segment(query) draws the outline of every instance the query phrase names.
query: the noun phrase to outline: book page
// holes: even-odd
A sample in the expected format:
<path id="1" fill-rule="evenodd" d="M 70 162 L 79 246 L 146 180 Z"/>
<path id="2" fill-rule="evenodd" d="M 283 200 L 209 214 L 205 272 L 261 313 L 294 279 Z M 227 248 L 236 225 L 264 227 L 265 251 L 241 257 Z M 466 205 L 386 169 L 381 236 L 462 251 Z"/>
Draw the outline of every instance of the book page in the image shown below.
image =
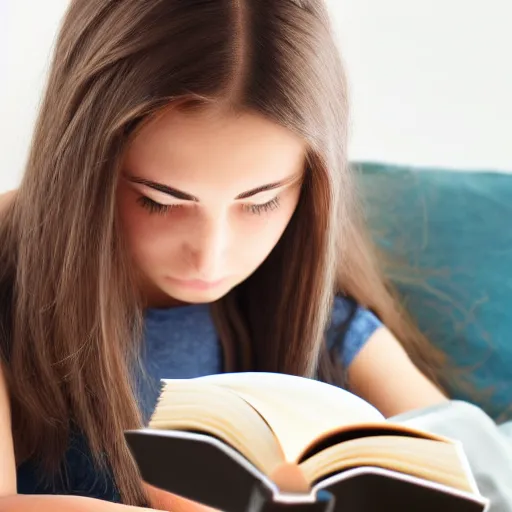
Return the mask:
<path id="1" fill-rule="evenodd" d="M 179 430 L 206 433 L 222 440 L 238 451 L 263 472 L 270 475 L 285 462 L 284 455 L 276 437 L 258 412 L 240 396 L 228 388 L 210 385 L 197 379 L 177 379 L 165 381 L 165 385 L 149 424 L 149 429 L 162 430 Z"/>
<path id="2" fill-rule="evenodd" d="M 367 402 L 344 390 L 315 380 L 282 374 L 262 373 L 242 373 L 224 374 L 199 378 L 198 380 L 229 388 L 251 404 L 266 420 L 278 439 L 288 462 L 296 462 L 303 450 L 316 438 L 344 427 L 380 424 L 385 421 L 381 413 Z"/>
<path id="3" fill-rule="evenodd" d="M 378 436 L 352 440 L 327 448 L 301 463 L 300 465 L 308 481 L 312 483 L 330 474 L 338 472 L 348 468 L 366 466 L 385 468 L 421 478 L 467 492 L 473 491 L 455 444 L 426 439 L 411 438 L 399 436 Z"/>

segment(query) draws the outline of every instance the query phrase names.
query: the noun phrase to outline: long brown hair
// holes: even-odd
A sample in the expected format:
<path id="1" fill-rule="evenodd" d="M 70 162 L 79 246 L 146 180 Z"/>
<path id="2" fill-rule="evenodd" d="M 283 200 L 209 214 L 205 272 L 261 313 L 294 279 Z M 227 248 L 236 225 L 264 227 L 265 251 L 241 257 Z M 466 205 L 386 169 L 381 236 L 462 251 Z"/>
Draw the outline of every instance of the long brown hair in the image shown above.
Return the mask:
<path id="1" fill-rule="evenodd" d="M 320 377 L 331 380 L 336 371 L 323 342 L 334 293 L 343 293 L 375 311 L 402 342 L 420 368 L 432 378 L 438 377 L 441 359 L 404 314 L 384 278 L 359 213 L 347 156 L 348 99 L 346 79 L 322 0 L 72 0 L 60 32 L 22 184 L 3 216 L 0 231 L 0 346 L 12 403 L 14 433 L 17 461 L 37 456 L 47 471 L 56 469 L 64 454 L 71 429 L 83 432 L 100 467 L 110 466 L 125 503 L 145 503 L 140 481 L 123 439 L 123 430 L 141 425 L 130 376 L 136 368 L 142 313 L 116 217 L 116 187 L 124 150 L 137 129 L 168 105 L 179 101 L 182 108 L 199 108 L 215 102 L 235 111 L 255 111 L 301 135 L 308 145 L 307 171 L 299 205 L 283 237 L 263 265 L 247 281 L 211 307 L 226 356 L 226 370 L 265 370 L 312 376 L 320 366 Z"/>

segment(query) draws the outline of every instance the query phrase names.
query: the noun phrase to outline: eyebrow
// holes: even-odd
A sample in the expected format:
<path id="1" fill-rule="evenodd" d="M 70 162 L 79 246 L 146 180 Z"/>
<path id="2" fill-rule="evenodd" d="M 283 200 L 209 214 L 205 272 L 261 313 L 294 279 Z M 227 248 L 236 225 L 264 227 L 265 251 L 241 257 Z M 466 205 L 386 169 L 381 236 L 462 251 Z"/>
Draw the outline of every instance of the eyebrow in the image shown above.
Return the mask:
<path id="1" fill-rule="evenodd" d="M 186 192 L 177 189 L 157 182 L 134 176 L 127 176 L 129 181 L 146 186 L 160 192 L 178 199 L 188 201 L 199 202 L 199 198 Z M 238 195 L 235 200 L 247 199 L 260 193 L 284 187 L 286 185 L 290 184 L 296 180 L 302 173 L 297 173 L 280 181 L 264 185 L 253 189 Z"/>

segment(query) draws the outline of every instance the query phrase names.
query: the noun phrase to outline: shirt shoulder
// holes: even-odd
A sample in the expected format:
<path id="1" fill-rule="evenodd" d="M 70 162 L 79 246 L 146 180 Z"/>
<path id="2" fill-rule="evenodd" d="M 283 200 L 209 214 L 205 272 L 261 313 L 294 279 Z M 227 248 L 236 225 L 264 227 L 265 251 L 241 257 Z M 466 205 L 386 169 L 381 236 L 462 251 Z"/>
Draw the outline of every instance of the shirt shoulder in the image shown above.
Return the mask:
<path id="1" fill-rule="evenodd" d="M 327 331 L 326 337 L 329 350 L 336 350 L 338 354 L 343 368 L 347 369 L 360 351 L 375 332 L 383 325 L 376 315 L 367 309 L 359 305 L 351 299 L 341 296 L 336 296 L 334 302 L 331 315 L 331 322 Z"/>

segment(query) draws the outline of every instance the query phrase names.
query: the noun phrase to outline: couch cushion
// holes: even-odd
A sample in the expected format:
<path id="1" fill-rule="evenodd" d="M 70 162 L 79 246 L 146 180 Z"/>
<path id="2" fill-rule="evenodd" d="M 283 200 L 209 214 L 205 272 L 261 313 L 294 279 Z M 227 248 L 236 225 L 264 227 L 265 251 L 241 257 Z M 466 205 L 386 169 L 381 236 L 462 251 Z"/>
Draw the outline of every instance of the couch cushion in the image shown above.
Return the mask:
<path id="1" fill-rule="evenodd" d="M 482 407 L 493 417 L 499 419 L 511 416 L 512 410 L 512 210 L 512 175 L 484 172 L 464 172 L 444 170 L 411 168 L 364 163 L 354 165 L 361 182 L 361 190 L 366 204 L 370 226 L 377 242 L 398 260 L 406 261 L 410 269 L 405 272 L 409 279 L 395 279 L 396 283 L 421 328 L 437 346 L 444 350 L 469 379 L 472 389 L 461 382 L 451 390 L 455 397 L 472 401 Z"/>

